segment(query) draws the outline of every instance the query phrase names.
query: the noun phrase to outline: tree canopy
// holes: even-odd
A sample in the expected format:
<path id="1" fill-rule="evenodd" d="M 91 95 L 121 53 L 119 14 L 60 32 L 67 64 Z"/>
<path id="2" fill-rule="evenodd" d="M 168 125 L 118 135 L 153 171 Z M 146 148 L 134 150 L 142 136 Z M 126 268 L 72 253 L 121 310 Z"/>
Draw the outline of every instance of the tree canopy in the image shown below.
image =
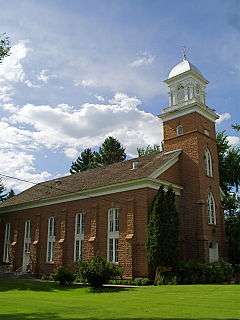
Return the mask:
<path id="1" fill-rule="evenodd" d="M 83 150 L 80 155 L 76 160 L 77 161 L 72 162 L 71 168 L 70 169 L 70 173 L 73 174 L 79 172 L 81 172 L 98 167 L 99 165 L 97 158 L 96 152 L 92 152 L 91 148 L 88 148 Z"/>
<path id="2" fill-rule="evenodd" d="M 1 35 L 0 36 L 0 64 L 4 58 L 10 54 L 10 42 L 8 36 L 7 37 L 5 33 Z"/>
<path id="3" fill-rule="evenodd" d="M 79 172 L 81 172 L 98 167 L 103 165 L 107 165 L 126 160 L 126 155 L 125 150 L 121 144 L 116 138 L 110 136 L 105 139 L 103 143 L 100 147 L 98 153 L 97 151 L 93 151 L 89 148 L 85 149 L 76 160 L 72 164 L 70 169 L 70 173 L 73 174 Z"/>
<path id="4" fill-rule="evenodd" d="M 138 147 L 137 149 L 138 155 L 139 157 L 147 155 L 156 154 L 161 152 L 161 148 L 160 145 L 152 145 L 154 146 L 149 145 L 148 146 L 144 148 L 145 147 Z"/>
<path id="5" fill-rule="evenodd" d="M 152 203 L 151 207 L 149 211 L 148 226 L 148 234 L 147 241 L 148 259 L 150 264 L 155 272 L 160 267 L 169 267 L 173 266 L 176 262 L 177 257 L 178 253 L 178 246 L 179 228 L 178 215 L 175 204 L 175 195 L 172 189 L 170 187 L 165 193 L 163 186 L 161 186 L 158 191 Z"/>

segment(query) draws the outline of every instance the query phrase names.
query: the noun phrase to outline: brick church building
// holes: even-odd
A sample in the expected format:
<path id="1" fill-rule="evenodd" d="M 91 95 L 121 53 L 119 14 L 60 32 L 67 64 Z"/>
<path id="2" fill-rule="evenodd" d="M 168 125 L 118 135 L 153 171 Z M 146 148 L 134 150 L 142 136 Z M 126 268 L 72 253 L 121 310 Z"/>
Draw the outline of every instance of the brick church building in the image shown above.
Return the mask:
<path id="1" fill-rule="evenodd" d="M 172 69 L 166 82 L 169 92 L 169 106 L 164 109 L 159 117 L 163 121 L 164 138 L 163 149 L 160 153 L 133 159 L 107 166 L 37 184 L 0 205 L 0 265 L 24 272 L 30 269 L 34 273 L 41 274 L 53 272 L 59 265 L 73 266 L 78 259 L 88 259 L 98 254 L 123 267 L 125 278 L 149 276 L 146 247 L 146 236 L 148 209 L 160 185 L 172 187 L 175 193 L 180 223 L 180 244 L 181 258 L 185 260 L 190 259 L 213 262 L 224 256 L 224 227 L 223 210 L 221 206 L 221 193 L 219 185 L 218 159 L 215 128 L 215 121 L 218 117 L 214 110 L 206 105 L 205 92 L 208 82 L 197 68 L 187 60 L 184 59 Z"/>

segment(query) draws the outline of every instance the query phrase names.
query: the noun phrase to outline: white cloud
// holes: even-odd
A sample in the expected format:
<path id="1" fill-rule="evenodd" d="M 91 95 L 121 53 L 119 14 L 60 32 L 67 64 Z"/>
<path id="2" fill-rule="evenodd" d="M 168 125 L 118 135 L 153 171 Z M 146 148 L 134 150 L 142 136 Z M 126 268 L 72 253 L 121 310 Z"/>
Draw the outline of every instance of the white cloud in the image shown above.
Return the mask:
<path id="1" fill-rule="evenodd" d="M 229 142 L 232 146 L 235 146 L 240 144 L 240 137 L 236 136 L 228 136 L 227 138 Z"/>
<path id="2" fill-rule="evenodd" d="M 226 112 L 226 113 L 221 114 L 217 114 L 219 115 L 219 119 L 216 120 L 216 124 L 219 125 L 223 122 L 228 120 L 231 119 L 231 114 Z"/>
<path id="3" fill-rule="evenodd" d="M 153 63 L 155 59 L 156 58 L 152 55 L 147 53 L 144 53 L 128 65 L 131 67 L 136 68 L 146 65 L 149 65 Z"/>
<path id="4" fill-rule="evenodd" d="M 130 97 L 122 93 L 117 93 L 108 104 L 91 104 L 87 103 L 78 108 L 74 108 L 64 105 L 59 105 L 55 107 L 46 105 L 36 106 L 29 104 L 22 107 L 13 115 L 8 119 L 12 123 L 32 126 L 31 136 L 35 144 L 41 145 L 51 149 L 62 149 L 69 158 L 76 154 L 75 150 L 85 147 L 94 147 L 100 145 L 108 135 L 112 135 L 118 138 L 124 145 L 128 154 L 135 155 L 137 146 L 145 146 L 149 144 L 159 144 L 162 139 L 161 121 L 151 114 L 141 110 L 138 108 L 142 101 L 135 97 Z"/>
<path id="5" fill-rule="evenodd" d="M 49 74 L 49 71 L 45 69 L 43 69 L 43 71 L 42 69 L 37 77 L 37 79 L 45 84 L 48 83 L 49 79 L 54 78 L 58 77 L 57 76 L 52 74 Z"/>
<path id="6" fill-rule="evenodd" d="M 32 85 L 29 80 L 25 79 L 26 77 L 22 63 L 22 60 L 24 60 L 31 49 L 27 48 L 26 41 L 19 41 L 16 45 L 12 46 L 10 51 L 10 55 L 4 59 L 0 66 L 0 100 L 4 103 L 8 103 L 12 101 L 12 98 L 15 92 L 14 85 L 16 83 L 24 83 L 28 86 Z"/>
<path id="7" fill-rule="evenodd" d="M 67 157 L 71 159 L 72 159 L 76 158 L 79 153 L 79 151 L 77 149 L 73 148 L 67 148 L 63 150 L 65 151 L 64 152 Z"/>
<path id="8" fill-rule="evenodd" d="M 0 150 L 0 156 L 2 163 L 1 169 L 1 173 L 6 175 L 16 177 L 14 178 L 22 179 L 36 183 L 52 178 L 52 176 L 48 171 L 36 172 L 34 165 L 35 159 L 33 155 L 22 152 L 17 153 L 12 151 L 4 151 Z M 23 190 L 32 186 L 32 184 L 20 181 L 13 179 L 6 178 L 2 178 L 4 184 L 8 189 L 13 188 L 15 192 L 19 192 Z"/>
<path id="9" fill-rule="evenodd" d="M 100 102 L 104 102 L 105 100 L 105 98 L 100 95 L 94 95 L 95 98 Z"/>
<path id="10" fill-rule="evenodd" d="M 95 81 L 91 79 L 84 79 L 80 81 L 74 81 L 74 85 L 77 86 L 81 86 L 85 88 L 90 87 L 92 87 L 96 85 Z"/>
<path id="11" fill-rule="evenodd" d="M 25 78 L 25 73 L 23 69 L 23 66 L 21 62 L 26 56 L 30 49 L 26 47 L 26 42 L 22 41 L 19 41 L 16 45 L 12 46 L 12 47 L 10 51 L 10 55 L 3 60 L 2 64 L 0 64 L 0 80 L 4 80 L 12 82 L 23 82 Z"/>

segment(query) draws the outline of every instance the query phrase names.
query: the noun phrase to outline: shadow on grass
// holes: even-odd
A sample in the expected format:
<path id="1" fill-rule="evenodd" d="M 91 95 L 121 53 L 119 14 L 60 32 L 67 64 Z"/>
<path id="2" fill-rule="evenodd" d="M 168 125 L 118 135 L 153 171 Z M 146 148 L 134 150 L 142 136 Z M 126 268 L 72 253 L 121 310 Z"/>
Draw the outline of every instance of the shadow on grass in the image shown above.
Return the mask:
<path id="1" fill-rule="evenodd" d="M 91 317 L 81 317 L 77 318 L 76 316 L 72 317 L 64 318 L 53 313 L 43 313 L 39 314 L 35 313 L 20 313 L 18 314 L 0 314 L 0 320 L 49 320 L 47 319 L 56 320 L 61 320 L 65 319 L 72 320 L 80 319 L 91 320 L 103 319 L 104 318 Z M 114 320 L 181 320 L 185 319 L 192 320 L 199 320 L 199 318 L 185 318 L 181 317 L 175 318 L 155 317 L 147 318 L 132 317 L 130 318 L 126 317 L 123 317 L 119 318 L 114 318 Z M 201 320 L 236 320 L 239 318 L 201 318 Z"/>
<path id="2" fill-rule="evenodd" d="M 65 291 L 76 290 L 74 289 L 84 288 L 88 288 L 88 292 L 91 293 L 104 293 L 111 292 L 111 293 L 123 291 L 127 291 L 131 288 L 115 287 L 109 287 L 95 288 L 97 289 L 87 287 L 86 285 L 78 284 L 72 284 L 74 285 L 64 287 L 54 282 L 44 281 L 39 280 L 21 279 L 0 279 L 0 292 L 4 292 L 14 290 L 21 290 L 42 291 L 49 292 L 57 290 Z"/>

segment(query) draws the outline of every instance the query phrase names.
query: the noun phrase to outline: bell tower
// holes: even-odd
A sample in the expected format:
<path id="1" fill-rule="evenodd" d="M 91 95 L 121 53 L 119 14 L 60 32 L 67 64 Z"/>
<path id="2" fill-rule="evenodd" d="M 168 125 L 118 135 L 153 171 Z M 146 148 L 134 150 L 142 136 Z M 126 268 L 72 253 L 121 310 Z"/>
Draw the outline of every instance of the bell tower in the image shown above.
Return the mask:
<path id="1" fill-rule="evenodd" d="M 213 262 L 218 260 L 224 253 L 224 224 L 223 213 L 221 202 L 219 182 L 218 159 L 215 126 L 215 121 L 218 117 L 214 110 L 206 105 L 206 87 L 208 82 L 199 70 L 190 62 L 184 56 L 183 60 L 175 66 L 170 72 L 167 80 L 163 81 L 167 84 L 169 92 L 169 105 L 164 108 L 160 116 L 163 122 L 164 140 L 164 152 L 181 149 L 180 168 L 181 182 L 183 189 L 180 202 L 181 218 L 181 242 L 184 259 L 195 259 Z"/>

